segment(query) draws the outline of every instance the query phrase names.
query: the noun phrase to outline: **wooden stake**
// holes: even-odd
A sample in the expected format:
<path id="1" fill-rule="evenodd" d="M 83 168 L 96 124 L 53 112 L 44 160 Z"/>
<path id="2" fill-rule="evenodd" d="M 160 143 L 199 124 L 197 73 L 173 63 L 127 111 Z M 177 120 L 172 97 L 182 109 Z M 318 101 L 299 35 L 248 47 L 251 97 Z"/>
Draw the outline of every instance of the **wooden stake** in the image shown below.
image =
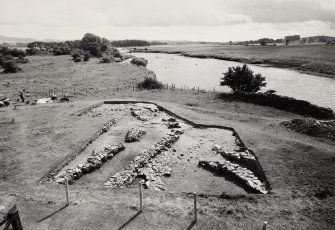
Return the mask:
<path id="1" fill-rule="evenodd" d="M 197 196 L 195 191 L 194 194 L 194 221 L 197 222 Z"/>
<path id="2" fill-rule="evenodd" d="M 142 194 L 142 185 L 143 184 L 139 183 L 139 188 L 140 202 L 140 211 L 142 212 L 143 211 L 143 207 Z"/>
<path id="3" fill-rule="evenodd" d="M 266 230 L 267 226 L 267 222 L 265 221 L 264 220 L 262 230 Z"/>
<path id="4" fill-rule="evenodd" d="M 134 92 L 134 88 L 135 88 L 133 85 L 133 90 Z"/>
<path id="5" fill-rule="evenodd" d="M 68 184 L 68 180 L 66 177 L 65 182 L 66 196 L 67 203 L 66 204 L 68 207 L 70 205 L 69 192 Z"/>

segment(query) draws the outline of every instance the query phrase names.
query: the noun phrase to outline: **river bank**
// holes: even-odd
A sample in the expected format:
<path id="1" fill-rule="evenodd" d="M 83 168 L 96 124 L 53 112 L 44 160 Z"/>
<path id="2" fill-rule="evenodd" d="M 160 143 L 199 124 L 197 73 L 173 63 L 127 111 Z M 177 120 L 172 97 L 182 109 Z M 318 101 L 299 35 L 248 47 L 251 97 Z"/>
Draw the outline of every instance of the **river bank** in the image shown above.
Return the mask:
<path id="1" fill-rule="evenodd" d="M 155 53 L 177 54 L 187 57 L 206 59 L 213 59 L 238 62 L 278 68 L 294 69 L 303 73 L 316 75 L 324 77 L 335 78 L 335 46 L 317 45 L 295 46 L 283 46 L 279 47 L 273 46 L 268 46 L 264 47 L 258 46 L 223 46 L 189 45 L 180 46 L 182 45 L 168 46 L 152 46 L 144 48 L 139 48 L 131 49 L 130 52 Z"/>

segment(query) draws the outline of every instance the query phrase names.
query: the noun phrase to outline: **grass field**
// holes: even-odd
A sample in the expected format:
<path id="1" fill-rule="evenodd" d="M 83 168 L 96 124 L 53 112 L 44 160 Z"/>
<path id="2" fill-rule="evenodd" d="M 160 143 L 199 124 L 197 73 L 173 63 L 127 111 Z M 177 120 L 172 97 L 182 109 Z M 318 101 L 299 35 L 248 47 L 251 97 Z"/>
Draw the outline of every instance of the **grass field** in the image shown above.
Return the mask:
<path id="1" fill-rule="evenodd" d="M 335 77 L 335 46 L 319 45 L 300 45 L 278 46 L 245 46 L 201 45 L 164 45 L 162 46 L 154 46 L 148 47 L 149 50 L 167 52 L 180 52 L 195 57 L 199 56 L 204 57 L 209 56 L 221 59 L 234 60 L 245 62 L 252 62 L 268 64 L 278 67 L 291 67 L 329 77 Z"/>
<path id="2" fill-rule="evenodd" d="M 261 229 L 262 221 L 268 221 L 271 229 L 334 229 L 335 198 L 333 193 L 335 177 L 335 143 L 329 140 L 311 137 L 290 131 L 281 125 L 282 122 L 301 116 L 270 108 L 239 102 L 230 102 L 218 99 L 216 93 L 205 93 L 189 90 L 173 90 L 133 91 L 132 86 L 147 74 L 146 69 L 122 64 L 99 64 L 97 59 L 92 59 L 87 63 L 75 63 L 67 56 L 30 57 L 30 63 L 23 65 L 23 72 L 12 74 L 0 74 L 0 93 L 5 92 L 15 102 L 19 90 L 36 91 L 40 92 L 39 97 L 45 96 L 50 89 L 55 89 L 59 93 L 63 90 L 70 93 L 70 103 L 39 104 L 34 106 L 17 103 L 15 110 L 13 105 L 0 109 L 0 212 L 4 213 L 13 204 L 17 203 L 24 229 L 122 229 L 194 229 Z M 209 189 L 198 198 L 199 215 L 197 224 L 192 225 L 192 195 L 178 190 L 178 183 L 176 189 L 159 192 L 150 189 L 144 191 L 144 211 L 138 215 L 138 186 L 134 185 L 126 189 L 111 189 L 100 186 L 78 182 L 70 186 L 71 206 L 65 207 L 65 192 L 63 186 L 55 183 L 36 183 L 43 175 L 63 161 L 65 157 L 82 146 L 89 137 L 107 122 L 107 118 L 95 119 L 84 117 L 79 118 L 71 114 L 105 99 L 126 99 L 154 101 L 174 112 L 198 123 L 223 125 L 235 128 L 247 147 L 254 151 L 263 168 L 272 188 L 271 193 L 267 195 L 250 194 L 220 195 Z M 27 93 L 27 99 L 34 100 L 36 95 Z M 89 94 L 85 93 L 85 89 L 90 89 Z M 208 180 L 213 179 L 211 174 Z"/>

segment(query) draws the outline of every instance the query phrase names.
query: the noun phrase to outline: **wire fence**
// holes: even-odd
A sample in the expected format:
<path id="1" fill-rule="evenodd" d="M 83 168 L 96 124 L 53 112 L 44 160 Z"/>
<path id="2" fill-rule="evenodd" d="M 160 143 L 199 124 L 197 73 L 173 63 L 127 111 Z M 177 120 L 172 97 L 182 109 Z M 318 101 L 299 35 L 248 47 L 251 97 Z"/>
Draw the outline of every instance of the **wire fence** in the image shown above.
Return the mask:
<path id="1" fill-rule="evenodd" d="M 21 101 L 22 99 L 20 98 L 21 92 L 23 97 L 30 100 L 36 100 L 42 98 L 49 98 L 54 96 L 61 97 L 59 96 L 73 97 L 78 96 L 87 97 L 97 95 L 122 92 L 137 92 L 146 90 L 139 85 L 135 84 L 136 85 L 120 86 L 109 86 L 101 87 L 79 88 L 55 88 L 42 90 L 38 89 L 29 89 L 27 88 L 21 91 L 14 92 L 12 91 L 8 91 L 4 90 L 0 91 L 0 96 L 5 98 L 9 98 L 13 101 L 14 100 Z M 178 87 L 173 83 L 171 84 L 163 84 L 163 88 L 159 90 L 172 91 L 185 91 L 203 93 L 214 93 L 219 92 L 214 88 L 211 90 L 202 89 L 198 86 L 190 87 L 185 85 L 181 85 Z"/>

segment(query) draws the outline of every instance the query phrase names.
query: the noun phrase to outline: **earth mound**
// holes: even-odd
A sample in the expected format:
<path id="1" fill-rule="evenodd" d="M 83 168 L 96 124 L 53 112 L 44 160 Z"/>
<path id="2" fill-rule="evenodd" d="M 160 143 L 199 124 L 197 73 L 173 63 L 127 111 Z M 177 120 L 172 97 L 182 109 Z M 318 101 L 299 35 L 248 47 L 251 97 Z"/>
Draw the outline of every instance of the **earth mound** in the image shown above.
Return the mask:
<path id="1" fill-rule="evenodd" d="M 313 119 L 307 118 L 309 119 L 306 118 L 302 119 L 294 119 L 290 121 L 283 122 L 282 125 L 293 131 L 297 132 L 311 136 L 316 137 L 329 139 L 333 141 L 335 141 L 335 120 L 325 121 L 321 121 Z"/>

